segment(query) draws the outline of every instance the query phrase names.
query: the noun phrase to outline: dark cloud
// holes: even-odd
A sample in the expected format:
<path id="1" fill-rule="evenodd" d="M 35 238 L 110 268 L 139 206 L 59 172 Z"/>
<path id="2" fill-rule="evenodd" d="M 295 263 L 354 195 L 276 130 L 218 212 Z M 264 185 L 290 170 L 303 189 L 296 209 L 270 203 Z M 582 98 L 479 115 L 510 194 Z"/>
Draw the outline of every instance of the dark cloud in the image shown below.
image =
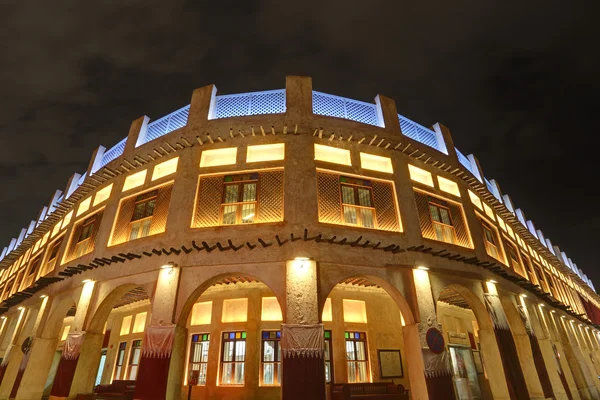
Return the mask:
<path id="1" fill-rule="evenodd" d="M 592 210 L 595 203 L 597 128 L 599 81 L 596 70 L 600 60 L 596 42 L 600 34 L 594 15 L 586 1 L 571 5 L 557 1 L 504 2 L 501 7 L 487 3 L 432 1 L 328 2 L 309 0 L 296 4 L 272 0 L 223 0 L 215 2 L 138 0 L 123 2 L 83 3 L 70 0 L 59 4 L 28 0 L 0 5 L 0 45 L 3 55 L 0 67 L 0 178 L 4 186 L 0 198 L 0 243 L 7 244 L 38 212 L 57 188 L 63 189 L 71 173 L 84 171 L 94 148 L 100 144 L 109 147 L 126 135 L 131 121 L 144 113 L 155 119 L 188 103 L 192 89 L 214 82 L 223 94 L 283 87 L 285 74 L 312 75 L 317 90 L 368 101 L 380 92 L 395 99 L 401 113 L 426 125 L 439 121 L 451 128 L 456 145 L 465 153 L 476 153 L 488 178 L 495 178 L 534 223 L 600 283 L 592 243 L 600 217 Z"/>

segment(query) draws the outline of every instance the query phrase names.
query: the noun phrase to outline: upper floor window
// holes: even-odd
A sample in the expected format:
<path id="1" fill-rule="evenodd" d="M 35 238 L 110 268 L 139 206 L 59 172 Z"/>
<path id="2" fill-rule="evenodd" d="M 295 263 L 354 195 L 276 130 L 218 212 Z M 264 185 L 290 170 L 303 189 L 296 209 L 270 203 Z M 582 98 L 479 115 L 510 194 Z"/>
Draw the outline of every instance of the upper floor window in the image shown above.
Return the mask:
<path id="1" fill-rule="evenodd" d="M 110 246 L 164 232 L 166 225 L 168 210 L 172 189 L 172 183 L 167 185 L 133 196 L 127 198 L 121 201 L 117 218 L 110 242 Z"/>
<path id="2" fill-rule="evenodd" d="M 528 275 L 529 275 L 529 279 L 532 283 L 537 284 L 538 284 L 538 278 L 536 277 L 536 273 L 530 261 L 526 255 L 522 252 L 520 252 L 522 262 Z"/>
<path id="3" fill-rule="evenodd" d="M 198 385 L 206 385 L 206 380 L 208 357 L 208 352 L 210 340 L 210 334 L 206 333 L 202 334 L 196 334 L 192 335 L 188 373 L 189 375 L 188 382 L 194 382 Z"/>
<path id="4" fill-rule="evenodd" d="M 95 239 L 102 217 L 102 211 L 88 217 L 82 221 L 75 224 L 71 241 L 66 252 L 65 261 L 69 261 L 80 257 L 93 251 L 95 243 Z"/>
<path id="5" fill-rule="evenodd" d="M 42 261 L 42 255 L 40 254 L 31 261 L 28 275 L 27 276 L 26 281 L 23 286 L 26 287 L 30 286 L 35 280 L 40 269 Z"/>
<path id="6" fill-rule="evenodd" d="M 220 381 L 221 385 L 244 385 L 245 371 L 246 341 L 246 332 L 223 332 L 223 339 L 221 361 L 221 368 Z"/>
<path id="7" fill-rule="evenodd" d="M 323 170 L 317 170 L 318 208 L 319 222 L 353 226 L 399 232 L 401 228 L 394 186 L 392 182 L 386 181 L 347 176 Z"/>
<path id="8" fill-rule="evenodd" d="M 348 380 L 349 383 L 360 383 L 369 381 L 368 372 L 368 354 L 366 339 L 366 334 L 363 332 L 345 332 Z"/>
<path id="9" fill-rule="evenodd" d="M 369 181 L 360 180 L 341 176 L 340 181 L 344 222 L 350 225 L 356 225 L 368 228 L 375 228 L 375 211 L 371 186 L 361 186 L 365 184 L 370 185 Z"/>
<path id="10" fill-rule="evenodd" d="M 497 234 L 492 227 L 485 222 L 481 221 L 484 240 L 485 245 L 487 254 L 499 260 L 501 259 L 498 241 Z"/>
<path id="11" fill-rule="evenodd" d="M 261 381 L 263 385 L 281 385 L 281 348 L 280 344 L 281 336 L 281 331 L 262 331 L 262 337 L 261 376 Z"/>
<path id="12" fill-rule="evenodd" d="M 283 169 L 273 169 L 234 175 L 213 175 L 200 177 L 193 227 L 206 227 L 226 225 L 246 224 L 283 221 Z"/>
<path id="13" fill-rule="evenodd" d="M 472 247 L 462 208 L 460 204 L 440 198 L 418 190 L 414 190 L 414 193 L 418 211 L 420 225 L 423 237 L 429 239 L 436 240 L 465 247 Z"/>
<path id="14" fill-rule="evenodd" d="M 523 270 L 519 256 L 518 252 L 515 246 L 505 240 L 505 247 L 507 254 L 508 258 L 509 266 L 518 273 L 523 276 L 527 276 L 526 275 Z"/>
<path id="15" fill-rule="evenodd" d="M 62 236 L 54 242 L 49 246 L 48 257 L 46 263 L 44 272 L 47 273 L 53 270 L 56 264 L 56 262 L 58 255 L 59 250 L 63 240 Z"/>

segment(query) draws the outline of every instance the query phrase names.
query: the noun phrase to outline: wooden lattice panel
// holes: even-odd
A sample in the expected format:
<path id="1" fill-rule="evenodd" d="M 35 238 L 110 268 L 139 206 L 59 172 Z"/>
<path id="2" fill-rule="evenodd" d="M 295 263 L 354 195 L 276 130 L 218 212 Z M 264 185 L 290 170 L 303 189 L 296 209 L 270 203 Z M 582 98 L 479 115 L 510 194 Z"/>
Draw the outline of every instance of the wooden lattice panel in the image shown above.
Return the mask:
<path id="1" fill-rule="evenodd" d="M 339 176 L 340 175 L 322 172 L 318 172 L 317 175 L 318 203 L 319 204 L 318 208 L 319 222 L 335 224 L 343 224 L 342 218 L 340 193 L 339 182 Z"/>
<path id="2" fill-rule="evenodd" d="M 200 178 L 194 222 L 194 227 L 205 227 L 218 226 L 219 222 L 220 208 L 223 189 L 223 176 L 209 176 Z"/>
<path id="3" fill-rule="evenodd" d="M 86 218 L 75 225 L 69 244 L 69 247 L 66 252 L 65 262 L 69 262 L 75 258 L 75 250 L 77 245 L 77 241 L 81 233 L 84 223 L 88 219 Z M 88 254 L 94 250 L 95 242 L 96 238 L 100 225 L 102 219 L 103 211 L 101 211 L 95 214 L 95 220 L 93 223 L 92 231 L 85 250 L 83 251 L 81 255 Z"/>
<path id="4" fill-rule="evenodd" d="M 283 170 L 278 170 L 261 173 L 259 175 L 259 192 L 258 215 L 258 222 L 276 222 L 283 221 L 283 202 L 284 196 L 283 189 L 284 175 Z"/>
<path id="5" fill-rule="evenodd" d="M 399 232 L 400 228 L 396 201 L 394 193 L 394 187 L 391 182 L 373 181 L 372 183 L 374 203 L 376 209 L 377 223 L 377 229 L 381 230 Z"/>
<path id="6" fill-rule="evenodd" d="M 172 189 L 172 184 L 158 189 L 158 191 L 154 213 L 152 219 L 152 223 L 150 231 L 150 235 L 153 235 L 165 232 Z"/>

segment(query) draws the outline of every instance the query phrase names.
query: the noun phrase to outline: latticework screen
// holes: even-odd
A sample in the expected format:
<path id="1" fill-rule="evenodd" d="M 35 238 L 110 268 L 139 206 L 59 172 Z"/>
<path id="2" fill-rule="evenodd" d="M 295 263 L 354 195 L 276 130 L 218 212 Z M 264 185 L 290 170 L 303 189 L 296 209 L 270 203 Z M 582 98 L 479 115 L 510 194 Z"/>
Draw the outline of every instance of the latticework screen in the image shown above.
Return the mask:
<path id="1" fill-rule="evenodd" d="M 342 175 L 329 172 L 317 171 L 318 204 L 319 222 L 326 223 L 344 225 L 352 225 L 345 223 L 342 208 L 342 201 L 340 189 L 340 178 Z M 392 182 L 376 180 L 367 180 L 371 184 L 376 220 L 375 229 L 389 231 L 400 232 L 401 230 L 397 204 L 394 192 L 394 186 Z"/>
<path id="2" fill-rule="evenodd" d="M 75 225 L 64 260 L 68 262 L 76 258 L 77 256 L 76 252 L 77 242 L 81 234 L 84 225 L 89 218 L 94 218 L 91 229 L 91 233 L 89 237 L 86 241 L 85 247 L 79 256 L 87 254 L 94 250 L 95 242 L 99 227 L 102 219 L 103 211 L 100 211 L 93 216 L 79 222 Z"/>
<path id="3" fill-rule="evenodd" d="M 283 191 L 284 173 L 283 169 L 260 171 L 254 172 L 258 175 L 257 200 L 257 208 L 254 223 L 277 222 L 283 221 L 283 201 L 284 195 Z M 212 227 L 221 225 L 221 218 L 223 194 L 225 181 L 229 175 L 200 176 L 197 200 L 193 223 L 193 227 L 199 228 L 206 227 Z"/>
<path id="4" fill-rule="evenodd" d="M 446 208 L 450 211 L 450 215 L 455 232 L 456 244 L 465 247 L 472 247 L 468 231 L 466 227 L 464 217 L 461 206 L 451 202 L 446 201 L 440 198 L 431 196 L 427 194 L 418 191 L 414 191 L 419 217 L 420 227 L 424 238 L 435 240 L 439 240 L 434 229 L 430 208 L 430 201 Z"/>
<path id="5" fill-rule="evenodd" d="M 128 241 L 131 233 L 131 223 L 137 196 L 133 196 L 121 201 L 121 202 L 110 245 L 116 245 Z M 172 188 L 172 184 L 157 189 L 157 195 L 153 212 L 149 235 L 159 234 L 165 231 Z"/>

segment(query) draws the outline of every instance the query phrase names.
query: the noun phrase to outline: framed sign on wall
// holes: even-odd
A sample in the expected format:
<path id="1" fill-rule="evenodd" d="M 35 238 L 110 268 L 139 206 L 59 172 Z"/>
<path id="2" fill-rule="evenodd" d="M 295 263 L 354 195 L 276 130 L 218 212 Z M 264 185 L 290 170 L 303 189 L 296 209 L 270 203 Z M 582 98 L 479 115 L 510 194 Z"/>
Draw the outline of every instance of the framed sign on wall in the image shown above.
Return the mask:
<path id="1" fill-rule="evenodd" d="M 378 349 L 378 356 L 380 367 L 381 378 L 399 378 L 403 377 L 403 371 L 401 358 L 401 354 L 399 349 Z"/>

